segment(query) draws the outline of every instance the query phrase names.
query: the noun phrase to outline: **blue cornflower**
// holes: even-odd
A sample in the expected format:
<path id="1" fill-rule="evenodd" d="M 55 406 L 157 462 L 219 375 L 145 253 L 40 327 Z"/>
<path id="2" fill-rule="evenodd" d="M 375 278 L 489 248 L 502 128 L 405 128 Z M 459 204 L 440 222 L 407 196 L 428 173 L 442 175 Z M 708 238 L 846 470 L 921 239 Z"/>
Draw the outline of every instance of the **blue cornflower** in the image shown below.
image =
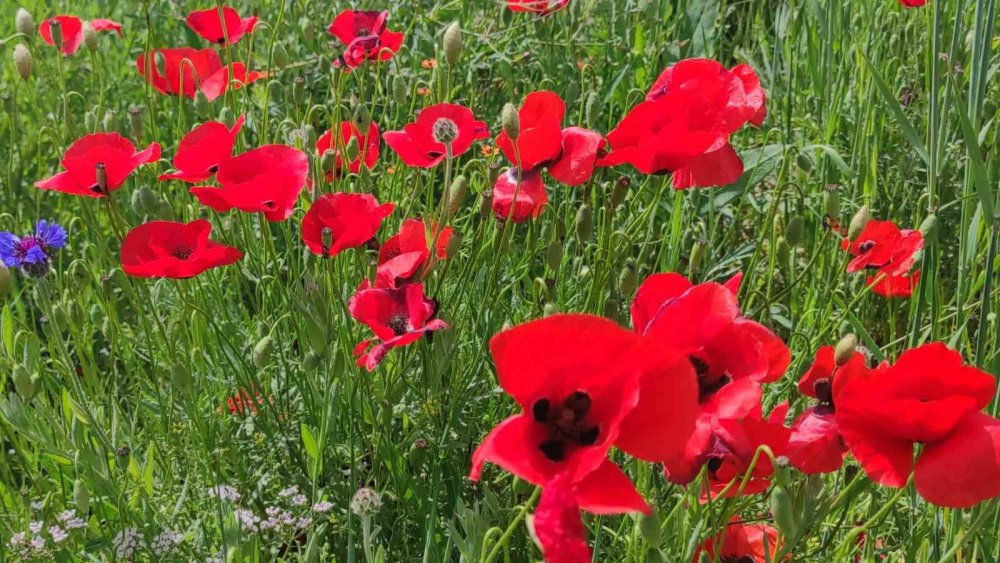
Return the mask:
<path id="1" fill-rule="evenodd" d="M 54 222 L 43 219 L 38 221 L 34 234 L 22 237 L 9 232 L 0 232 L 0 259 L 9 268 L 17 267 L 26 273 L 36 277 L 45 275 L 48 271 L 52 251 L 66 245 L 67 239 L 67 233 L 61 226 Z"/>

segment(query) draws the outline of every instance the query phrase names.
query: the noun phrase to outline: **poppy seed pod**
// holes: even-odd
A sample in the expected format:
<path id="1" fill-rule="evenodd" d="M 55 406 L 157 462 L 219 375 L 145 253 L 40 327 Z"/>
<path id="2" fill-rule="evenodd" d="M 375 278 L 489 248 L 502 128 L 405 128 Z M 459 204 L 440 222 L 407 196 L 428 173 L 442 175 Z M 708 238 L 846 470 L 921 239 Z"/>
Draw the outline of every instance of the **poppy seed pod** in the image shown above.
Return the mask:
<path id="1" fill-rule="evenodd" d="M 771 506 L 776 526 L 786 537 L 793 538 L 797 536 L 797 520 L 791 496 L 784 487 L 779 486 L 775 486 L 771 494 Z"/>
<path id="2" fill-rule="evenodd" d="M 838 367 L 847 364 L 853 356 L 854 353 L 857 347 L 857 337 L 852 333 L 850 333 L 841 338 L 841 339 L 837 344 L 834 351 L 834 357 L 835 363 Z"/>
<path id="3" fill-rule="evenodd" d="M 517 141 L 520 131 L 520 122 L 517 108 L 509 102 L 504 105 L 502 112 L 502 128 L 509 138 L 513 141 Z"/>
<path id="4" fill-rule="evenodd" d="M 446 30 L 444 36 L 444 50 L 446 60 L 451 67 L 457 64 L 463 48 L 463 42 L 461 34 L 461 29 L 458 22 L 453 22 Z"/>
<path id="5" fill-rule="evenodd" d="M 273 80 L 268 83 L 268 96 L 273 100 L 279 100 L 283 99 L 284 91 L 284 86 L 279 80 Z"/>
<path id="6" fill-rule="evenodd" d="M 593 233 L 593 214 L 591 208 L 585 204 L 578 209 L 574 224 L 578 238 L 582 242 L 589 240 Z"/>
<path id="7" fill-rule="evenodd" d="M 78 513 L 84 516 L 88 514 L 90 506 L 90 496 L 89 491 L 84 481 L 80 479 L 75 479 L 73 487 L 73 497 L 76 507 Z"/>
<path id="8" fill-rule="evenodd" d="M 592 91 L 588 95 L 585 105 L 585 113 L 587 122 L 591 127 L 595 124 L 599 116 L 600 106 L 600 102 L 598 94 Z"/>
<path id="9" fill-rule="evenodd" d="M 27 369 L 22 365 L 17 365 L 14 370 L 13 378 L 16 390 L 21 397 L 23 402 L 29 402 L 35 397 L 37 390 L 38 376 L 30 374 Z"/>
<path id="10" fill-rule="evenodd" d="M 635 265 L 632 260 L 627 260 L 625 266 L 619 275 L 618 284 L 620 295 L 624 297 L 631 297 L 635 292 L 638 285 L 637 273 Z"/>
<path id="11" fill-rule="evenodd" d="M 640 516 L 639 526 L 641 535 L 648 544 L 654 547 L 659 546 L 662 542 L 662 527 L 660 519 L 655 510 L 648 514 Z"/>
<path id="12" fill-rule="evenodd" d="M 13 289 L 13 280 L 8 268 L 0 263 L 0 295 L 6 296 L 11 294 Z"/>
<path id="13" fill-rule="evenodd" d="M 143 107 L 134 105 L 129 107 L 128 111 L 130 126 L 133 136 L 137 140 L 143 135 L 144 127 L 144 116 Z"/>
<path id="14" fill-rule="evenodd" d="M 35 22 L 32 14 L 22 7 L 19 7 L 16 13 L 15 20 L 15 27 L 18 32 L 29 38 L 33 37 L 36 30 Z"/>
<path id="15" fill-rule="evenodd" d="M 273 50 L 273 60 L 275 65 L 280 69 L 284 69 L 288 65 L 289 61 L 287 51 L 281 43 L 276 43 Z"/>
<path id="16" fill-rule="evenodd" d="M 847 238 L 853 241 L 864 229 L 869 220 L 869 210 L 868 206 L 862 206 L 853 217 L 849 225 Z"/>
<path id="17" fill-rule="evenodd" d="M 186 393 L 189 392 L 193 384 L 193 380 L 190 372 L 182 363 L 175 363 L 171 369 L 171 383 L 176 389 L 182 393 Z"/>
<path id="18" fill-rule="evenodd" d="M 61 25 L 60 21 L 56 18 L 51 19 L 49 28 L 52 41 L 52 45 L 61 51 L 63 45 Z"/>
<path id="19" fill-rule="evenodd" d="M 546 303 L 543 308 L 543 317 L 549 317 L 555 315 L 559 313 L 558 307 L 552 303 Z"/>
<path id="20" fill-rule="evenodd" d="M 13 57 L 14 65 L 19 75 L 26 81 L 31 75 L 32 63 L 32 56 L 30 51 L 24 44 L 18 43 L 13 50 Z"/>
<path id="21" fill-rule="evenodd" d="M 102 127 L 104 131 L 111 132 L 119 130 L 119 125 L 117 115 L 114 110 L 108 109 L 104 115 L 102 122 Z"/>
<path id="22" fill-rule="evenodd" d="M 554 272 L 559 272 L 563 255 L 563 242 L 557 238 L 553 238 L 546 250 L 545 258 L 547 266 Z"/>
<path id="23" fill-rule="evenodd" d="M 620 176 L 616 181 L 612 190 L 610 198 L 610 205 L 611 209 L 615 209 L 622 204 L 627 196 L 631 181 L 628 176 Z"/>
<path id="24" fill-rule="evenodd" d="M 841 202 L 839 190 L 835 185 L 832 184 L 827 187 L 824 196 L 824 211 L 827 216 L 833 219 L 839 218 L 841 211 Z"/>
<path id="25" fill-rule="evenodd" d="M 266 335 L 258 341 L 253 350 L 252 360 L 255 367 L 261 369 L 267 365 L 269 361 L 273 347 L 273 339 L 270 335 Z"/>
<path id="26" fill-rule="evenodd" d="M 919 228 L 920 231 L 923 235 L 925 242 L 929 242 L 935 240 L 939 230 L 939 221 L 937 215 L 932 213 L 927 216 L 921 224 Z"/>
<path id="27" fill-rule="evenodd" d="M 355 108 L 353 120 L 359 131 L 367 131 L 372 121 L 370 113 L 366 105 L 360 104 Z"/>
<path id="28" fill-rule="evenodd" d="M 328 149 L 323 152 L 320 160 L 321 170 L 324 172 L 331 172 L 334 168 L 336 164 L 337 158 L 337 154 L 333 149 Z"/>
<path id="29" fill-rule="evenodd" d="M 804 221 L 803 217 L 797 215 L 790 218 L 785 229 L 785 238 L 790 246 L 797 246 L 802 240 L 804 232 Z"/>
<path id="30" fill-rule="evenodd" d="M 98 48 L 98 42 L 96 30 L 93 27 L 90 22 L 84 22 L 82 25 L 84 42 L 88 49 L 93 52 L 96 52 Z"/>
<path id="31" fill-rule="evenodd" d="M 408 94 L 408 87 L 404 78 L 400 74 L 393 77 L 391 88 L 394 100 L 399 104 L 403 104 L 407 102 Z"/>

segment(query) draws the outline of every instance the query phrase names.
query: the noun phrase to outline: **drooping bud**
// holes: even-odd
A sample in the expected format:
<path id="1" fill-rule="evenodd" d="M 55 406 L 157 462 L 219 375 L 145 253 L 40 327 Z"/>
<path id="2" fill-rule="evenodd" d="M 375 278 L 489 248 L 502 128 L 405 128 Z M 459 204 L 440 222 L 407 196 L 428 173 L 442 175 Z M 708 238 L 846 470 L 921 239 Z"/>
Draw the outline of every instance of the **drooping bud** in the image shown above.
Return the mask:
<path id="1" fill-rule="evenodd" d="M 824 204 L 825 214 L 829 217 L 835 219 L 839 218 L 841 211 L 841 202 L 839 190 L 834 186 L 827 188 L 824 197 Z"/>
<path id="2" fill-rule="evenodd" d="M 97 127 L 97 117 L 94 111 L 91 109 L 86 112 L 84 116 L 84 125 L 86 130 L 90 132 L 96 131 Z"/>
<path id="3" fill-rule="evenodd" d="M 609 201 L 611 209 L 615 209 L 622 204 L 627 196 L 629 188 L 631 184 L 631 179 L 627 176 L 621 175 L 615 182 Z"/>
<path id="4" fill-rule="evenodd" d="M 779 264 L 787 264 L 790 257 L 790 247 L 784 236 L 780 236 L 775 243 L 775 250 L 777 258 Z"/>
<path id="5" fill-rule="evenodd" d="M 98 48 L 98 42 L 97 33 L 89 21 L 83 22 L 82 27 L 85 44 L 90 51 L 96 52 Z"/>
<path id="6" fill-rule="evenodd" d="M 543 317 L 548 317 L 559 313 L 558 307 L 553 303 L 549 302 L 544 305 L 543 310 Z"/>
<path id="7" fill-rule="evenodd" d="M 357 137 L 351 137 L 345 147 L 344 152 L 347 162 L 352 162 L 356 160 L 359 156 L 360 150 L 359 142 Z"/>
<path id="8" fill-rule="evenodd" d="M 284 69 L 288 65 L 289 61 L 287 51 L 281 43 L 276 43 L 273 50 L 273 60 L 275 65 L 280 69 Z"/>
<path id="9" fill-rule="evenodd" d="M 771 506 L 776 526 L 785 538 L 793 538 L 797 537 L 797 521 L 793 504 L 793 500 L 791 496 L 783 486 L 775 486 L 771 493 Z"/>
<path id="10" fill-rule="evenodd" d="M 133 105 L 129 107 L 128 111 L 130 126 L 133 136 L 137 140 L 142 137 L 144 129 L 144 115 L 143 108 L 137 105 Z"/>
<path id="11" fill-rule="evenodd" d="M 260 369 L 266 366 L 269 362 L 273 346 L 273 339 L 270 335 L 266 335 L 258 341 L 253 350 L 252 359 L 254 366 Z"/>
<path id="12" fill-rule="evenodd" d="M 448 208 L 449 217 L 452 217 L 456 215 L 468 192 L 468 182 L 464 175 L 459 175 L 453 180 L 450 190 Z"/>
<path id="13" fill-rule="evenodd" d="M 839 367 L 848 363 L 852 357 L 857 347 L 857 338 L 852 332 L 843 337 L 836 345 L 834 353 L 835 364 Z"/>
<path id="14" fill-rule="evenodd" d="M 108 109 L 105 113 L 102 122 L 102 126 L 104 131 L 109 132 L 117 131 L 119 129 L 119 125 L 116 112 L 112 109 Z"/>
<path id="15" fill-rule="evenodd" d="M 704 257 L 704 255 L 706 244 L 704 240 L 699 239 L 693 244 L 689 260 L 689 265 L 692 272 L 698 269 Z"/>
<path id="16" fill-rule="evenodd" d="M 804 232 L 804 220 L 802 216 L 796 215 L 790 218 L 785 229 L 785 238 L 788 244 L 793 247 L 797 246 L 802 240 Z"/>
<path id="17" fill-rule="evenodd" d="M 585 105 L 585 113 L 587 122 L 590 126 L 594 126 L 599 117 L 600 107 L 600 100 L 597 92 L 591 91 L 588 95 Z"/>
<path id="18" fill-rule="evenodd" d="M 870 214 L 868 206 L 862 206 L 853 217 L 849 225 L 848 234 L 848 239 L 853 240 L 862 232 L 869 220 L 869 214 Z"/>
<path id="19" fill-rule="evenodd" d="M 362 103 L 355 108 L 353 120 L 359 131 L 367 131 L 372 121 L 370 113 L 366 105 Z"/>
<path id="20" fill-rule="evenodd" d="M 29 39 L 33 37 L 36 30 L 35 22 L 32 14 L 22 7 L 19 7 L 16 13 L 15 20 L 15 29 Z"/>
<path id="21" fill-rule="evenodd" d="M 408 87 L 405 79 L 399 75 L 394 75 L 392 82 L 392 94 L 395 101 L 399 104 L 406 104 L 408 97 Z"/>
<path id="22" fill-rule="evenodd" d="M 73 497 L 77 512 L 85 518 L 90 509 L 90 496 L 89 491 L 85 483 L 82 479 L 75 479 L 73 487 Z"/>
<path id="23" fill-rule="evenodd" d="M 516 107 L 510 103 L 506 103 L 503 108 L 502 113 L 502 126 L 504 131 L 512 141 L 516 141 L 519 135 L 520 129 L 519 115 Z"/>
<path id="24" fill-rule="evenodd" d="M 24 44 L 18 43 L 13 50 L 13 57 L 14 65 L 19 75 L 26 81 L 31 75 L 32 63 L 32 56 L 30 51 Z"/>
<path id="25" fill-rule="evenodd" d="M 454 66 L 458 61 L 463 48 L 463 42 L 461 33 L 461 29 L 458 22 L 453 22 L 446 30 L 444 36 L 444 46 L 445 58 L 449 66 Z"/>
<path id="26" fill-rule="evenodd" d="M 803 152 L 799 152 L 796 159 L 797 164 L 799 168 L 805 172 L 811 171 L 812 167 L 812 161 L 811 156 Z"/>
<path id="27" fill-rule="evenodd" d="M 919 228 L 926 242 L 930 242 L 935 240 L 939 231 L 939 220 L 936 214 L 931 213 L 924 219 Z"/>
<path id="28" fill-rule="evenodd" d="M 547 266 L 554 272 L 559 272 L 563 255 L 563 243 L 558 237 L 554 237 L 547 247 L 545 257 Z"/>
<path id="29" fill-rule="evenodd" d="M 577 213 L 574 224 L 578 238 L 582 242 L 588 241 L 591 237 L 593 233 L 593 214 L 591 208 L 585 204 L 580 206 Z"/>

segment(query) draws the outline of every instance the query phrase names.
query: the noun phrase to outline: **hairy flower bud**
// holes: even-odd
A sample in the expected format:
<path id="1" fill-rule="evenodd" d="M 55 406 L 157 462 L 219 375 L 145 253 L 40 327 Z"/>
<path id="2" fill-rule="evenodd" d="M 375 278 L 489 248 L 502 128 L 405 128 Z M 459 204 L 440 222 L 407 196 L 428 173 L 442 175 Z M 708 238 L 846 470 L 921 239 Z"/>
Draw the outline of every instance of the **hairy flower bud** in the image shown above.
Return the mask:
<path id="1" fill-rule="evenodd" d="M 357 137 L 351 137 L 347 143 L 344 150 L 344 155 L 347 162 L 351 162 L 355 161 L 358 157 L 360 152 L 360 148 L 359 143 Z"/>
<path id="2" fill-rule="evenodd" d="M 252 359 L 254 366 L 260 369 L 266 366 L 270 360 L 271 354 L 273 347 L 273 339 L 270 335 L 266 335 L 258 341 L 253 350 Z"/>
<path id="3" fill-rule="evenodd" d="M 96 52 L 98 48 L 98 42 L 97 33 L 89 21 L 87 22 L 83 22 L 82 27 L 85 44 L 90 51 Z"/>
<path id="4" fill-rule="evenodd" d="M 109 132 L 117 131 L 119 129 L 119 125 L 117 115 L 115 111 L 109 108 L 105 113 L 102 122 L 102 126 L 104 131 Z"/>
<path id="5" fill-rule="evenodd" d="M 454 217 L 457 213 L 468 192 L 468 181 L 464 175 L 459 175 L 453 180 L 449 193 L 448 211 L 449 217 Z"/>
<path id="6" fill-rule="evenodd" d="M 804 220 L 802 216 L 796 215 L 790 218 L 786 226 L 784 235 L 787 242 L 792 247 L 797 246 L 802 240 L 804 232 Z"/>
<path id="7" fill-rule="evenodd" d="M 283 99 L 284 93 L 284 87 L 283 83 L 277 80 L 271 80 L 268 84 L 268 95 L 271 100 L 279 101 Z"/>
<path id="8" fill-rule="evenodd" d="M 848 363 L 852 357 L 857 347 L 857 338 L 852 332 L 843 337 L 836 345 L 834 353 L 835 364 L 839 367 Z"/>
<path id="9" fill-rule="evenodd" d="M 580 206 L 577 213 L 574 224 L 578 238 L 582 242 L 589 240 L 593 234 L 593 214 L 591 208 L 585 204 Z"/>
<path id="10" fill-rule="evenodd" d="M 502 113 L 502 126 L 504 131 L 512 141 L 516 141 L 519 135 L 520 129 L 519 115 L 516 107 L 510 103 L 506 103 L 503 108 Z"/>
<path id="11" fill-rule="evenodd" d="M 275 65 L 280 69 L 284 69 L 288 65 L 289 61 L 287 51 L 281 43 L 276 43 L 273 50 L 273 60 Z"/>
<path id="12" fill-rule="evenodd" d="M 305 99 L 305 87 L 306 81 L 302 76 L 294 78 L 292 86 L 292 97 L 295 104 L 300 105 L 304 103 Z"/>
<path id="13" fill-rule="evenodd" d="M 611 209 L 615 209 L 623 203 L 627 196 L 629 188 L 631 184 L 631 179 L 627 176 L 622 175 L 615 182 L 611 194 L 609 202 Z"/>
<path id="14" fill-rule="evenodd" d="M 359 131 L 367 131 L 371 123 L 372 119 L 369 110 L 365 104 L 362 103 L 357 105 L 354 112 L 353 120 Z"/>
<path id="15" fill-rule="evenodd" d="M 626 261 L 625 266 L 620 273 L 618 280 L 619 293 L 624 298 L 629 298 L 634 294 L 638 285 L 638 276 L 634 262 L 630 259 Z"/>
<path id="16" fill-rule="evenodd" d="M 600 100 L 598 94 L 592 90 L 588 95 L 585 105 L 585 114 L 587 122 L 590 126 L 594 126 L 599 117 L 600 107 Z"/>
<path id="17" fill-rule="evenodd" d="M 33 37 L 36 30 L 35 22 L 32 14 L 22 7 L 19 7 L 15 16 L 15 28 L 17 32 L 22 34 L 29 39 Z"/>
<path id="18" fill-rule="evenodd" d="M 128 112 L 130 127 L 134 138 L 138 140 L 142 137 L 144 129 L 144 112 L 142 106 L 133 105 L 129 107 Z"/>
<path id="19" fill-rule="evenodd" d="M 320 160 L 320 166 L 322 171 L 328 173 L 332 171 L 336 165 L 337 155 L 336 151 L 327 148 L 322 154 Z"/>
<path id="20" fill-rule="evenodd" d="M 563 243 L 558 237 L 554 237 L 547 247 L 545 257 L 546 263 L 553 272 L 559 272 L 563 255 Z"/>
<path id="21" fill-rule="evenodd" d="M 919 228 L 919 229 L 927 243 L 936 239 L 939 229 L 939 220 L 936 214 L 931 213 L 924 219 Z"/>
<path id="22" fill-rule="evenodd" d="M 13 280 L 9 270 L 5 265 L 0 264 L 0 296 L 6 296 L 11 294 L 13 289 Z"/>
<path id="23" fill-rule="evenodd" d="M 825 192 L 824 197 L 824 209 L 827 216 L 833 219 L 839 218 L 841 211 L 841 202 L 839 190 L 835 187 L 828 187 Z"/>
<path id="24" fill-rule="evenodd" d="M 870 213 L 868 206 L 862 206 L 853 217 L 849 225 L 848 234 L 848 239 L 853 240 L 861 233 L 868 222 Z"/>
<path id="25" fill-rule="evenodd" d="M 543 310 L 543 317 L 548 317 L 559 313 L 558 307 L 553 303 L 549 302 L 544 305 Z"/>
<path id="26" fill-rule="evenodd" d="M 32 63 L 32 56 L 30 51 L 24 44 L 18 43 L 13 50 L 13 57 L 14 65 L 19 75 L 26 81 L 31 75 Z"/>
<path id="27" fill-rule="evenodd" d="M 52 43 L 55 47 L 61 51 L 63 44 L 63 39 L 60 20 L 52 19 L 49 26 Z"/>
<path id="28" fill-rule="evenodd" d="M 655 510 L 649 514 L 640 516 L 639 526 L 641 535 L 649 545 L 655 547 L 661 544 L 663 535 L 660 518 Z"/>
<path id="29" fill-rule="evenodd" d="M 408 100 L 408 86 L 405 79 L 399 75 L 395 75 L 393 78 L 391 87 L 394 100 L 399 104 L 405 104 Z"/>
<path id="30" fill-rule="evenodd" d="M 463 42 L 461 34 L 461 28 L 457 22 L 453 22 L 446 30 L 444 36 L 444 46 L 445 58 L 449 66 L 454 66 L 458 61 L 463 49 Z"/>

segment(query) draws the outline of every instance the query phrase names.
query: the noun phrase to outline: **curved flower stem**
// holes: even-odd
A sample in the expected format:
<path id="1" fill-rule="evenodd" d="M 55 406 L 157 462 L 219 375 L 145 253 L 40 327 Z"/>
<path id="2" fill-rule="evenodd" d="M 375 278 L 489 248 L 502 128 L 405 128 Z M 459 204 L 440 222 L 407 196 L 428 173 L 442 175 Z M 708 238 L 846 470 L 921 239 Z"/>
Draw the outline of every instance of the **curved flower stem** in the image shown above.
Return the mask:
<path id="1" fill-rule="evenodd" d="M 505 530 L 501 537 L 486 556 L 480 558 L 480 563 L 492 563 L 499 555 L 503 547 L 506 546 L 515 530 L 522 520 L 524 520 L 533 504 L 536 502 L 540 495 L 541 491 L 540 487 L 537 486 L 531 497 L 525 503 L 515 518 L 511 522 Z"/>

